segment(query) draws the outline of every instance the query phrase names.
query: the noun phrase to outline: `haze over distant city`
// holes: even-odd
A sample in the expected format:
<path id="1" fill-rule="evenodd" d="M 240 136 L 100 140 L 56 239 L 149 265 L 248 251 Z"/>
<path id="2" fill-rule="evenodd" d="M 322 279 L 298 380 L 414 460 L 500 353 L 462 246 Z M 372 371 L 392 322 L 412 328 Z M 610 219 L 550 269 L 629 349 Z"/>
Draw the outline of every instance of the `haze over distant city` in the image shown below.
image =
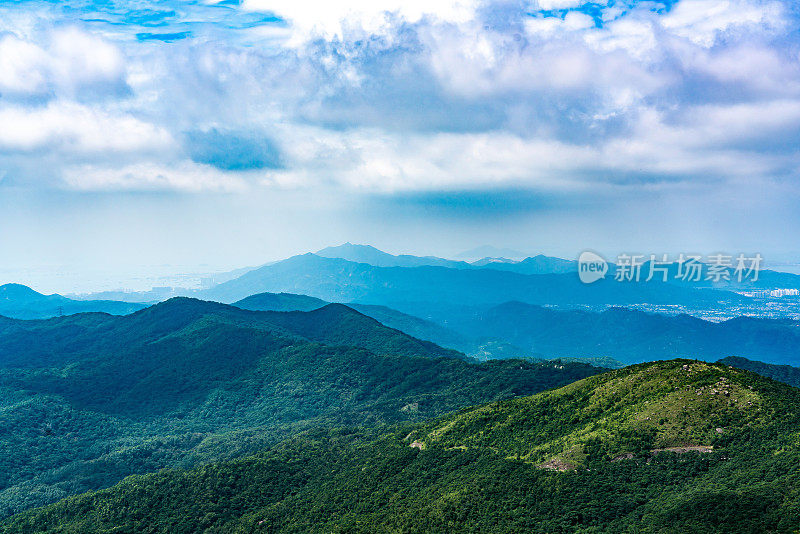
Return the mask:
<path id="1" fill-rule="evenodd" d="M 167 285 L 180 273 L 206 273 L 256 265 L 347 241 L 369 243 L 389 252 L 450 256 L 483 244 L 572 258 L 587 247 L 608 253 L 761 252 L 768 261 L 798 260 L 800 136 L 800 12 L 795 2 L 755 0 L 612 1 L 587 3 L 574 0 L 427 2 L 385 0 L 335 7 L 329 3 L 271 0 L 163 2 L 144 10 L 136 2 L 30 1 L 0 4 L 0 282 L 27 282 L 42 290 L 63 292 Z"/>

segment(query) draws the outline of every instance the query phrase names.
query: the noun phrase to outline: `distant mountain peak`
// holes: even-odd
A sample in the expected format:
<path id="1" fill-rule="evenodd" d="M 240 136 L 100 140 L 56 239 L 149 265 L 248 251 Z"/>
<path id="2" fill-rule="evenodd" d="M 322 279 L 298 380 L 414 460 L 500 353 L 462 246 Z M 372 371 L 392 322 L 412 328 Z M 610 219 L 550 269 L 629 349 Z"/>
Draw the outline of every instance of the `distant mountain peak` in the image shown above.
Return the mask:
<path id="1" fill-rule="evenodd" d="M 520 260 L 528 256 L 523 252 L 508 248 L 501 248 L 490 245 L 484 245 L 460 253 L 452 257 L 460 260 L 473 261 L 479 260 L 485 258 L 508 258 L 514 260 Z"/>
<path id="2" fill-rule="evenodd" d="M 367 264 L 378 267 L 406 267 L 437 266 L 459 268 L 469 268 L 468 264 L 432 256 L 418 256 L 407 254 L 394 255 L 380 250 L 370 245 L 353 244 L 349 242 L 338 246 L 326 248 L 314 253 L 318 256 L 331 259 L 343 259 L 351 262 Z"/>
<path id="3" fill-rule="evenodd" d="M 0 285 L 0 298 L 16 298 L 22 296 L 26 297 L 43 296 L 43 294 L 38 292 L 27 286 L 16 283 L 7 283 L 9 284 Z"/>
<path id="4" fill-rule="evenodd" d="M 0 286 L 0 315 L 21 319 L 43 319 L 57 316 L 88 312 L 101 312 L 115 314 L 128 314 L 140 309 L 145 305 L 121 302 L 94 300 L 74 300 L 58 294 L 46 295 L 38 292 L 27 286 L 16 283 L 11 283 Z"/>
<path id="5" fill-rule="evenodd" d="M 165 301 L 158 303 L 135 312 L 132 316 L 145 317 L 143 316 L 164 317 L 171 319 L 184 318 L 193 318 L 206 313 L 236 309 L 229 305 L 211 301 L 207 301 L 189 297 L 174 297 Z"/>
<path id="6" fill-rule="evenodd" d="M 329 254 L 333 254 L 351 251 L 358 251 L 391 255 L 382 251 L 371 245 L 365 244 L 354 244 L 350 242 L 347 242 L 340 245 L 326 247 L 316 252 L 317 255 L 328 257 Z"/>
<path id="7" fill-rule="evenodd" d="M 338 258 L 361 263 L 375 264 L 375 262 L 382 264 L 395 258 L 395 256 L 380 250 L 370 245 L 354 244 L 348 242 L 341 245 L 329 247 L 327 247 L 314 253 L 318 256 L 329 258 Z"/>
<path id="8" fill-rule="evenodd" d="M 500 264 L 509 264 L 518 263 L 514 260 L 502 257 L 485 257 L 478 260 L 470 262 L 471 265 L 478 267 L 489 265 Z"/>

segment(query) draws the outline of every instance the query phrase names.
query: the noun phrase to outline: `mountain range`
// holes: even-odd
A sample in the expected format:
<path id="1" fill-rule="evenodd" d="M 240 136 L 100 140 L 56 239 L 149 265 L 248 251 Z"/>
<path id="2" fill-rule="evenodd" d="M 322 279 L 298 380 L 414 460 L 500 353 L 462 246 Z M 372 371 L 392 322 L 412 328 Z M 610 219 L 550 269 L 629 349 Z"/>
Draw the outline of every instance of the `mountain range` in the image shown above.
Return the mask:
<path id="1" fill-rule="evenodd" d="M 800 288 L 800 275 L 761 270 L 756 281 L 748 279 L 738 282 L 732 269 L 726 269 L 720 282 L 708 280 L 708 264 L 701 264 L 700 279 L 680 279 L 676 262 L 667 266 L 667 282 L 659 282 L 660 274 L 649 282 L 623 283 L 611 281 L 616 266 L 610 262 L 607 279 L 590 285 L 580 284 L 576 277 L 577 261 L 537 255 L 519 261 L 498 257 L 485 257 L 471 262 L 452 260 L 430 256 L 392 255 L 370 246 L 345 244 L 247 269 L 240 269 L 209 278 L 212 283 L 208 289 L 158 288 L 141 293 L 107 292 L 72 299 L 55 295 L 15 295 L 16 300 L 28 299 L 27 307 L 14 308 L 0 304 L 0 314 L 31 318 L 51 316 L 80 311 L 105 311 L 113 313 L 126 313 L 144 305 L 175 296 L 189 296 L 230 303 L 263 292 L 303 294 L 334 302 L 382 305 L 430 320 L 450 302 L 451 311 L 476 306 L 496 305 L 515 300 L 532 304 L 566 306 L 590 306 L 648 304 L 682 305 L 691 308 L 736 306 L 744 307 L 753 301 L 733 292 Z M 8 284 L 6 292 L 19 293 L 22 286 Z M 646 279 L 650 262 L 641 265 L 642 279 Z M 129 302 L 128 307 L 114 300 Z"/>
<path id="2" fill-rule="evenodd" d="M 779 364 L 800 365 L 800 355 L 796 349 L 800 344 L 800 322 L 788 319 L 772 319 L 740 317 L 719 322 L 708 321 L 684 314 L 671 316 L 644 312 L 615 306 L 599 313 L 579 310 L 559 310 L 517 302 L 509 302 L 491 308 L 458 322 L 450 322 L 449 327 L 459 332 L 471 332 L 477 340 L 496 339 L 512 345 L 518 352 L 511 355 L 551 358 L 606 356 L 627 364 L 664 359 L 690 358 L 714 361 L 727 356 L 737 356 Z"/>
<path id="3" fill-rule="evenodd" d="M 0 315 L 29 318 L 44 317 L 79 311 L 104 311 L 112 313 L 128 313 L 153 302 L 174 296 L 188 296 L 228 303 L 236 302 L 255 294 L 268 292 L 302 294 L 330 302 L 353 303 L 383 306 L 445 326 L 449 323 L 492 306 L 514 301 L 538 305 L 600 309 L 607 306 L 682 306 L 687 309 L 746 309 L 756 301 L 733 291 L 800 287 L 800 275 L 761 271 L 757 282 L 711 282 L 702 277 L 699 281 L 675 279 L 677 264 L 670 265 L 668 282 L 659 281 L 624 283 L 607 279 L 588 285 L 580 283 L 575 273 L 577 262 L 538 255 L 519 261 L 487 258 L 471 263 L 438 258 L 388 254 L 370 246 L 347 244 L 267 264 L 244 272 L 233 272 L 221 278 L 223 282 L 202 290 L 163 288 L 143 293 L 102 293 L 104 299 L 113 296 L 131 304 L 102 300 L 77 300 L 55 295 L 19 294 L 24 286 L 6 285 L 6 293 L 13 293 L 14 303 L 0 301 Z M 799 298 L 788 296 L 781 300 L 791 305 Z"/>
<path id="4" fill-rule="evenodd" d="M 403 421 L 418 421 L 475 404 L 542 391 L 602 371 L 589 365 L 540 363 L 511 360 L 480 364 L 465 360 L 464 355 L 403 334 L 345 306 L 332 303 L 310 312 L 255 312 L 213 302 L 179 297 L 125 316 L 87 313 L 41 320 L 0 319 L 0 517 L 78 493 L 110 486 L 127 476 L 172 467 L 188 467 L 253 453 L 305 429 L 354 425 L 376 428 Z"/>
<path id="5" fill-rule="evenodd" d="M 574 262 L 538 256 L 517 261 L 489 257 L 468 263 L 431 257 L 394 256 L 366 246 L 346 244 L 223 277 L 224 282 L 204 290 L 155 304 L 73 299 L 11 284 L 0 289 L 0 532 L 753 532 L 794 532 L 800 524 L 798 414 L 800 372 L 796 350 L 800 325 L 793 320 L 740 317 L 716 323 L 685 315 L 661 315 L 625 308 L 643 303 L 745 309 L 751 298 L 704 283 L 579 283 Z M 766 274 L 760 283 L 796 284 L 794 275 Z M 612 365 L 648 362 L 610 371 L 585 362 Z"/>
<path id="6" fill-rule="evenodd" d="M 304 254 L 251 271 L 238 278 L 198 293 L 203 299 L 234 302 L 260 292 L 285 292 L 303 294 L 335 302 L 353 302 L 382 305 L 425 318 L 439 312 L 463 310 L 476 306 L 497 305 L 514 299 L 533 304 L 566 305 L 598 305 L 646 303 L 656 304 L 715 305 L 722 301 L 733 303 L 747 303 L 747 298 L 731 292 L 683 287 L 661 282 L 629 284 L 603 280 L 591 285 L 582 284 L 574 273 L 529 275 L 487 268 L 467 269 L 428 266 L 416 267 L 378 267 L 336 258 L 325 258 L 312 254 Z"/>
<path id="7" fill-rule="evenodd" d="M 627 364 L 651 360 L 687 357 L 714 361 L 727 356 L 741 357 L 777 364 L 799 365 L 800 359 L 796 352 L 800 323 L 786 319 L 738 318 L 720 322 L 712 322 L 685 315 L 672 316 L 649 313 L 616 307 L 600 312 L 555 309 L 518 302 L 506 302 L 496 306 L 472 307 L 436 316 L 436 321 L 424 319 L 382 305 L 349 303 L 349 307 L 389 327 L 426 341 L 464 353 L 475 358 L 579 359 L 606 358 Z M 325 307 L 329 302 L 315 297 L 286 293 L 259 293 L 233 303 L 237 308 L 260 311 L 312 311 Z M 45 297 L 23 286 L 11 286 L 24 297 L 20 302 L 13 299 L 14 291 L 6 291 L 5 307 L 9 310 L 28 309 L 27 315 L 46 315 L 53 302 L 69 300 L 55 296 Z M 137 309 L 143 306 L 112 302 L 110 308 L 124 313 L 127 307 Z M 109 304 L 105 301 L 81 301 L 82 306 L 89 307 L 96 303 L 103 307 Z"/>
<path id="8" fill-rule="evenodd" d="M 491 269 L 515 272 L 522 274 L 549 274 L 577 272 L 577 262 L 575 261 L 541 255 L 526 258 L 522 260 L 514 260 L 502 257 L 482 256 L 478 259 L 470 262 L 450 260 L 432 256 L 421 257 L 412 255 L 392 255 L 379 250 L 369 245 L 356 245 L 348 243 L 338 246 L 325 248 L 313 254 L 321 257 L 342 259 L 357 263 L 363 263 L 378 267 L 410 267 L 433 266 L 463 269 Z"/>
<path id="9" fill-rule="evenodd" d="M 779 364 L 800 365 L 797 348 L 800 344 L 800 323 L 787 319 L 765 319 L 742 317 L 714 323 L 687 315 L 670 316 L 614 307 L 600 313 L 577 310 L 560 310 L 517 302 L 509 302 L 477 312 L 458 321 L 450 321 L 447 327 L 381 306 L 353 304 L 349 306 L 391 327 L 443 346 L 459 350 L 479 359 L 510 357 L 533 359 L 580 359 L 585 360 L 607 358 L 626 364 L 683 357 L 715 361 L 725 357 L 743 357 Z M 233 304 L 242 308 L 260 310 L 316 309 L 326 304 L 324 300 L 298 295 L 266 293 L 252 296 Z"/>
<path id="10" fill-rule="evenodd" d="M 688 532 L 764 533 L 794 532 L 800 522 L 800 474 L 797 470 L 800 390 L 739 369 L 689 360 L 677 360 L 639 365 L 594 376 L 548 392 L 486 404 L 431 420 L 380 429 L 313 430 L 298 434 L 251 457 L 188 469 L 173 469 L 126 479 L 114 487 L 64 500 L 52 506 L 14 516 L 2 524 L 4 532 L 410 532 L 599 532 L 683 533 Z"/>

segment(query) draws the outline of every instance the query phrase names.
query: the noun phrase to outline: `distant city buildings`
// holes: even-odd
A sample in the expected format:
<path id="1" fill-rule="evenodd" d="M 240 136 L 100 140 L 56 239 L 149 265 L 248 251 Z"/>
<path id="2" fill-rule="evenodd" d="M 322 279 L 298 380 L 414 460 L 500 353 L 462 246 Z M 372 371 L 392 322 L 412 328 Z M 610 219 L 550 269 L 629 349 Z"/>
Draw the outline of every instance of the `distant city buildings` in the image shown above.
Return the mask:
<path id="1" fill-rule="evenodd" d="M 774 289 L 772 290 L 762 290 L 739 292 L 744 296 L 756 298 L 763 298 L 791 296 L 796 296 L 800 295 L 800 289 Z"/>

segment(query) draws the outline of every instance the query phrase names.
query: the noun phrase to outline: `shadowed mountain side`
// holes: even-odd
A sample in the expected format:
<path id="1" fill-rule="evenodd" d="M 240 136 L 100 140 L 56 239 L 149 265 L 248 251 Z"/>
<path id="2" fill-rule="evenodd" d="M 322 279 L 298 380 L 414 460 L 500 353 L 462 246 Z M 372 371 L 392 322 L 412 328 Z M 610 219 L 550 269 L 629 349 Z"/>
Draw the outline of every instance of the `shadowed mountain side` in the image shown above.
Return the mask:
<path id="1" fill-rule="evenodd" d="M 757 373 L 761 375 L 796 387 L 800 387 L 800 368 L 788 365 L 778 365 L 755 361 L 740 357 L 733 356 L 722 359 L 718 363 Z"/>
<path id="2" fill-rule="evenodd" d="M 518 302 L 510 302 L 491 308 L 476 318 L 450 325 L 460 331 L 469 331 L 478 336 L 498 338 L 522 348 L 530 354 L 552 357 L 597 357 L 606 356 L 627 363 L 678 357 L 687 357 L 715 360 L 728 356 L 741 356 L 773 363 L 800 364 L 800 324 L 791 320 L 761 319 L 741 317 L 717 323 L 703 320 L 686 315 L 670 316 L 648 313 L 622 308 L 611 308 L 601 313 L 555 310 Z"/>
<path id="3" fill-rule="evenodd" d="M 466 336 L 432 322 L 382 306 L 350 303 L 347 306 L 377 320 L 385 326 L 399 330 L 416 338 L 429 341 L 441 346 L 472 354 L 477 349 L 477 344 Z M 264 293 L 248 297 L 232 305 L 244 309 L 263 311 L 311 311 L 327 305 L 325 301 L 304 295 Z"/>

